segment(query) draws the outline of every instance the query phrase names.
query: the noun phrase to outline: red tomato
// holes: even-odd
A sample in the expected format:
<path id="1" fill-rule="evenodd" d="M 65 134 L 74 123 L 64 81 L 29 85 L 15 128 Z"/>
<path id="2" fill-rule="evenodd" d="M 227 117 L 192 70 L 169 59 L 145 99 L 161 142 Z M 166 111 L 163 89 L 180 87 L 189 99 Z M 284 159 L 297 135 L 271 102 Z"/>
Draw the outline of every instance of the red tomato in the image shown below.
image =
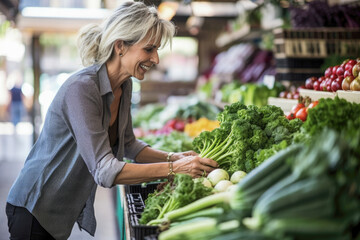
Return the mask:
<path id="1" fill-rule="evenodd" d="M 295 115 L 300 109 L 305 107 L 306 106 L 302 103 L 299 103 L 293 107 L 290 112 L 291 113 Z"/>
<path id="2" fill-rule="evenodd" d="M 289 120 L 295 119 L 295 114 L 291 113 L 290 113 L 285 117 Z"/>
<path id="3" fill-rule="evenodd" d="M 298 118 L 303 121 L 306 121 L 307 115 L 307 109 L 308 108 L 304 107 L 299 110 L 297 112 L 295 116 L 297 118 Z"/>
<path id="4" fill-rule="evenodd" d="M 318 101 L 313 101 L 315 102 L 311 102 L 308 107 L 308 109 L 315 107 L 318 103 Z"/>

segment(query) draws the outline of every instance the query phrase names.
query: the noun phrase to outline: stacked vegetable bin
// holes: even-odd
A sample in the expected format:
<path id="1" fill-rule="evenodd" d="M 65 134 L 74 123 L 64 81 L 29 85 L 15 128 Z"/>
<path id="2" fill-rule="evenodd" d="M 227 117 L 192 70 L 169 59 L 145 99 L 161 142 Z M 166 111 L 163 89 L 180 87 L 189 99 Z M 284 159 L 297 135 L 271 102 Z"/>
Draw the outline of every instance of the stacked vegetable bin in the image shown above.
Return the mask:
<path id="1" fill-rule="evenodd" d="M 274 34 L 275 38 L 274 42 L 275 46 L 274 50 L 276 61 L 276 77 L 278 81 L 299 81 L 301 82 L 308 78 L 313 76 L 318 77 L 322 76 L 324 71 L 320 69 L 326 58 L 333 55 L 347 57 L 356 56 L 360 56 L 360 29 L 330 28 L 304 28 L 302 29 L 275 29 Z"/>

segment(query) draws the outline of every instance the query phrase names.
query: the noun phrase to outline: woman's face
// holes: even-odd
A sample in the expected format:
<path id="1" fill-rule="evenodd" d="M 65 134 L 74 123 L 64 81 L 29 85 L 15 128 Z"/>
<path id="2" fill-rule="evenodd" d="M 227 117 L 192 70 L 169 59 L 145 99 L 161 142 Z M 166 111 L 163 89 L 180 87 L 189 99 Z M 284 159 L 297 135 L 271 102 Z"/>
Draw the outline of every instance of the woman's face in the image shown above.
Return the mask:
<path id="1" fill-rule="evenodd" d="M 159 64 L 158 48 L 160 47 L 160 42 L 157 42 L 153 39 L 149 40 L 146 38 L 142 40 L 142 41 L 127 48 L 123 54 L 122 59 L 122 65 L 127 73 L 132 76 L 140 80 L 144 79 L 145 73 L 155 64 Z"/>

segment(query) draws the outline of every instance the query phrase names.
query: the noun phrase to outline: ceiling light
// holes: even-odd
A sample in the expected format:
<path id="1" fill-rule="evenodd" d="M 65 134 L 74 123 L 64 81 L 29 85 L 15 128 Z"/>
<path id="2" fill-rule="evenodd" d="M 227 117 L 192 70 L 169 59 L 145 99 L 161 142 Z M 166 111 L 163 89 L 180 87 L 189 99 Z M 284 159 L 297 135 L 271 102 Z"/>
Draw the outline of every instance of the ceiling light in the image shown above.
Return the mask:
<path id="1" fill-rule="evenodd" d="M 166 1 L 159 4 L 158 10 L 160 18 L 167 20 L 171 20 L 174 16 L 175 15 L 177 10 L 179 6 L 179 4 L 178 2 L 174 2 Z"/>

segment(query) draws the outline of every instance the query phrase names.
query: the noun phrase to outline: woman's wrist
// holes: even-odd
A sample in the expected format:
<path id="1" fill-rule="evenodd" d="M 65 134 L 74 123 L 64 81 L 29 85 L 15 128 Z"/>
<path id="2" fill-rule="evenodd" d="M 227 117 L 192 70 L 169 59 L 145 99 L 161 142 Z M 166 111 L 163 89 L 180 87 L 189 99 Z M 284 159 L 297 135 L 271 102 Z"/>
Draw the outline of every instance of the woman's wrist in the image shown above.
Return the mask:
<path id="1" fill-rule="evenodd" d="M 172 162 L 173 161 L 172 156 L 176 153 L 173 152 L 169 152 L 166 157 L 166 161 L 168 162 Z"/>

